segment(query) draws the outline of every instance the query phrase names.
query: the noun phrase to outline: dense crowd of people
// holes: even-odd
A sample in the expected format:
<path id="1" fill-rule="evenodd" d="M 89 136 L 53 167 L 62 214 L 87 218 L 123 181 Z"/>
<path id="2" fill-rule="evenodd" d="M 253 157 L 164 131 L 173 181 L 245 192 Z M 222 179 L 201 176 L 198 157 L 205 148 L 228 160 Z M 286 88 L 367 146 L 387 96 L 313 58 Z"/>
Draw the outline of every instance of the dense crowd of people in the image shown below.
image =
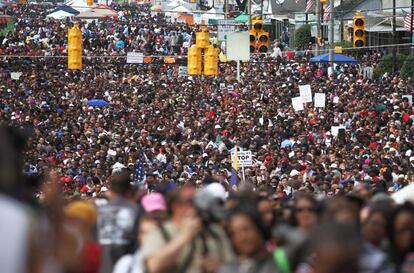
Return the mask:
<path id="1" fill-rule="evenodd" d="M 82 71 L 68 71 L 67 66 L 67 32 L 70 22 L 45 19 L 45 6 L 24 5 L 3 8 L 16 22 L 15 31 L 0 39 L 0 173 L 0 227 L 2 272 L 191 272 L 222 273 L 313 272 L 317 273 L 352 272 L 414 272 L 414 206 L 394 196 L 410 189 L 414 181 L 414 131 L 413 84 L 411 80 L 402 80 L 398 74 L 373 75 L 369 73 L 379 60 L 380 54 L 367 52 L 358 65 L 338 65 L 330 75 L 326 66 L 309 63 L 310 51 L 292 56 L 277 49 L 275 54 L 252 56 L 251 61 L 241 64 L 241 81 L 236 81 L 236 66 L 233 62 L 220 63 L 219 76 L 207 77 L 178 75 L 180 63 L 168 64 L 161 61 L 142 65 L 128 64 L 120 57 L 132 50 L 149 55 L 183 55 L 194 40 L 196 27 L 169 23 L 163 14 L 153 14 L 143 6 L 115 6 L 121 17 L 82 23 L 85 57 Z M 310 85 L 312 91 L 326 94 L 325 107 L 316 108 L 313 102 L 305 103 L 302 111 L 294 111 L 291 98 L 299 96 L 299 85 Z M 253 165 L 238 170 L 236 181 L 231 178 L 233 164 L 230 153 L 235 150 L 253 152 Z M 88 105 L 91 99 L 105 100 L 109 105 L 98 107 Z M 341 133 L 331 129 L 341 125 Z"/>

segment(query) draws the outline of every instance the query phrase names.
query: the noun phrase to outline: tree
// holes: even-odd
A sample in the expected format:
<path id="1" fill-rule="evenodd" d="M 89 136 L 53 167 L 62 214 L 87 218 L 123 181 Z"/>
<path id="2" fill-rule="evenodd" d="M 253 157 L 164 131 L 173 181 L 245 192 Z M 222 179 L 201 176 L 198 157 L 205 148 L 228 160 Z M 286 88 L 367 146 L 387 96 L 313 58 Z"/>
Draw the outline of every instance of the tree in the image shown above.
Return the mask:
<path id="1" fill-rule="evenodd" d="M 401 69 L 401 77 L 404 79 L 408 79 L 406 78 L 412 77 L 413 73 L 413 69 L 412 68 L 414 64 L 414 56 L 408 56 L 405 60 L 403 65 Z"/>
<path id="2" fill-rule="evenodd" d="M 296 30 L 295 37 L 295 47 L 304 48 L 308 45 L 311 39 L 311 29 L 310 25 L 306 24 L 305 24 Z"/>
<path id="3" fill-rule="evenodd" d="M 342 40 L 344 41 L 336 42 L 334 44 L 335 46 L 339 46 L 343 48 L 352 48 L 353 46 L 352 42 L 350 41 Z"/>
<path id="4" fill-rule="evenodd" d="M 388 54 L 384 56 L 383 57 L 377 65 L 374 71 L 375 76 L 377 77 L 381 77 L 386 73 L 392 73 L 393 71 L 393 56 L 392 54 Z M 397 71 L 399 71 L 404 63 L 405 60 L 407 56 L 403 54 L 397 54 Z"/>

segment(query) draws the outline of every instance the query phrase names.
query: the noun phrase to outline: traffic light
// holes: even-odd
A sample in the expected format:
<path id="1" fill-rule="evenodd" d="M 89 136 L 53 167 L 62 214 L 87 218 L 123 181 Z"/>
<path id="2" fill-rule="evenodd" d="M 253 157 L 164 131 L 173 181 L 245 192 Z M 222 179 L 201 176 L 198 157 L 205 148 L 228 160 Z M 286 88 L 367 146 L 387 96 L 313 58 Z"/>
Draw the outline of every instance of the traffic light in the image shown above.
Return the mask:
<path id="1" fill-rule="evenodd" d="M 269 45 L 269 33 L 264 31 L 262 31 L 258 33 L 258 51 L 261 53 L 266 53 L 268 51 Z"/>
<path id="2" fill-rule="evenodd" d="M 250 45 L 250 52 L 252 53 L 256 52 L 256 50 L 260 53 L 265 53 L 268 51 L 269 45 L 269 33 L 265 31 L 264 30 L 264 23 L 261 17 L 262 16 L 256 16 L 252 17 L 252 22 L 251 29 L 249 33 Z"/>
<path id="3" fill-rule="evenodd" d="M 252 29 L 249 33 L 250 49 L 250 53 L 254 53 L 256 49 L 256 32 L 253 30 Z"/>
<path id="4" fill-rule="evenodd" d="M 252 30 L 255 30 L 253 31 L 258 32 L 262 30 L 263 28 L 263 21 L 260 16 L 256 16 L 252 17 Z"/>
<path id="5" fill-rule="evenodd" d="M 194 46 L 188 49 L 188 60 L 187 67 L 188 75 L 201 75 L 202 71 L 202 62 L 201 49 L 198 48 Z"/>
<path id="6" fill-rule="evenodd" d="M 82 33 L 80 29 L 79 28 L 78 24 L 75 24 L 72 28 L 68 30 L 68 69 L 77 70 L 82 70 Z"/>
<path id="7" fill-rule="evenodd" d="M 320 3 L 324 5 L 325 5 L 330 2 L 329 1 L 329 0 L 320 0 Z"/>
<path id="8" fill-rule="evenodd" d="M 94 1 L 92 0 L 86 0 L 87 5 L 89 6 L 93 6 Z"/>
<path id="9" fill-rule="evenodd" d="M 365 18 L 359 11 L 357 12 L 356 12 L 353 18 L 353 47 L 355 48 L 360 47 L 364 47 L 365 45 Z"/>
<path id="10" fill-rule="evenodd" d="M 214 76 L 218 74 L 218 48 L 215 48 L 211 47 L 207 49 L 206 49 L 204 53 L 204 75 L 209 76 Z"/>
<path id="11" fill-rule="evenodd" d="M 196 47 L 199 48 L 209 48 L 210 44 L 209 39 L 209 31 L 205 29 L 200 30 L 202 31 L 196 33 Z"/>

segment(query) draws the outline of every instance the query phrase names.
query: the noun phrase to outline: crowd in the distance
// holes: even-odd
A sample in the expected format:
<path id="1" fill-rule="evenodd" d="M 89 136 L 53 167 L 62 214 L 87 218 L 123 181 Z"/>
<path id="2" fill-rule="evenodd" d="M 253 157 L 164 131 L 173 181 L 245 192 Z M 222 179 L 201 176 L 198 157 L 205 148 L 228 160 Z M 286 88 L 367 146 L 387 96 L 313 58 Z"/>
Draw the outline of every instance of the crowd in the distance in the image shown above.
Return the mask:
<path id="1" fill-rule="evenodd" d="M 411 80 L 403 80 L 397 75 L 365 75 L 363 69 L 375 66 L 380 56 L 371 51 L 361 58 L 358 66 L 339 65 L 329 77 L 326 67 L 309 63 L 309 54 L 255 56 L 241 66 L 241 82 L 236 81 L 236 64 L 220 62 L 219 75 L 215 77 L 182 76 L 178 74 L 180 63 L 168 64 L 160 62 L 138 65 L 127 64 L 124 58 L 113 58 L 134 49 L 149 54 L 172 54 L 183 54 L 193 40 L 195 27 L 169 24 L 162 14 L 154 15 L 137 7 L 115 7 L 124 16 L 82 24 L 85 57 L 82 71 L 68 71 L 66 58 L 58 57 L 66 54 L 68 21 L 45 20 L 44 7 L 28 5 L 4 8 L 16 21 L 16 31 L 0 38 L 0 125 L 25 129 L 26 134 L 4 126 L 0 131 L 0 183 L 1 227 L 14 232 L 0 232 L 5 272 L 282 272 L 413 272 L 414 210 L 411 204 L 397 205 L 389 195 L 409 188 L 413 182 L 414 146 L 414 111 L 410 97 L 413 93 Z M 299 85 L 311 84 L 312 92 L 326 93 L 325 108 L 315 108 L 313 102 L 305 104 L 304 110 L 294 111 L 291 98 L 299 96 Z M 238 150 L 250 150 L 253 155 L 253 166 L 238 170 L 237 186 L 231 184 L 232 163 L 230 153 L 236 146 Z M 108 106 L 96 107 L 87 104 L 92 98 L 107 101 Z M 331 126 L 342 126 L 345 130 L 337 135 Z M 31 206 L 29 213 L 20 203 Z M 18 204 L 7 196 L 20 200 Z M 25 178 L 19 177 L 22 168 Z"/>
<path id="2" fill-rule="evenodd" d="M 117 9 L 118 16 L 95 20 L 85 20 L 80 23 L 84 40 L 83 44 L 84 54 L 91 56 L 121 56 L 131 51 L 142 52 L 146 55 L 176 55 L 181 56 L 186 54 L 188 48 L 195 40 L 195 31 L 198 27 L 176 22 L 174 17 L 165 17 L 163 13 L 151 13 L 148 5 L 114 6 L 110 6 Z M 6 14 L 14 17 L 16 30 L 0 40 L 0 53 L 8 55 L 58 56 L 67 53 L 67 29 L 72 26 L 70 19 L 57 20 L 45 17 L 57 6 L 41 5 L 26 5 L 22 6 L 6 6 L 0 9 Z"/>

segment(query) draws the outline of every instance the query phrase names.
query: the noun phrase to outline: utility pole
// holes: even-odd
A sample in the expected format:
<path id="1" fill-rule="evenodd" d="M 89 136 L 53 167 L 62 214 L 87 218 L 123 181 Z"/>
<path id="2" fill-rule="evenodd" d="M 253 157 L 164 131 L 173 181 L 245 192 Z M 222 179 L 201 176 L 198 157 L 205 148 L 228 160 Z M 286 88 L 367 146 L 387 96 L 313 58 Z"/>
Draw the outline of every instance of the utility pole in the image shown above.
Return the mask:
<path id="1" fill-rule="evenodd" d="M 330 0 L 330 26 L 329 45 L 330 43 L 329 52 L 329 60 L 332 73 L 334 70 L 334 18 L 333 14 L 334 6 L 334 0 Z"/>
<path id="2" fill-rule="evenodd" d="M 393 72 L 396 73 L 397 71 L 397 62 L 396 57 L 397 53 L 396 42 L 396 0 L 393 0 L 393 20 L 392 18 L 393 26 Z"/>
<path id="3" fill-rule="evenodd" d="M 340 19 L 341 17 L 340 24 L 340 38 L 342 42 L 344 40 L 343 23 L 343 13 L 344 15 L 343 6 L 343 0 L 340 0 L 341 14 Z"/>
<path id="4" fill-rule="evenodd" d="M 263 7 L 264 9 L 264 0 L 261 0 L 261 17 L 264 21 Z"/>
<path id="5" fill-rule="evenodd" d="M 413 31 L 413 22 L 414 6 L 414 0 L 411 0 L 411 10 L 410 25 L 411 41 L 411 46 L 410 55 L 413 56 L 414 54 L 414 46 L 413 42 L 414 38 Z"/>
<path id="6" fill-rule="evenodd" d="M 308 18 L 309 20 L 308 13 L 308 9 L 305 9 L 305 17 L 306 15 L 305 20 L 306 22 L 304 23 L 308 24 Z M 305 6 L 309 5 L 308 4 L 308 1 L 307 0 L 303 0 L 305 1 Z"/>
<path id="7" fill-rule="evenodd" d="M 414 42 L 413 44 L 414 38 L 413 27 L 414 5 L 414 0 L 412 0 L 411 3 L 411 19 L 410 23 L 411 37 L 411 46 L 410 55 L 413 56 L 414 56 Z M 412 71 L 411 80 L 412 78 L 411 82 L 413 82 L 414 80 L 414 67 L 412 67 Z"/>
<path id="8" fill-rule="evenodd" d="M 319 46 L 320 48 L 319 42 L 321 38 L 321 13 L 320 0 L 316 0 L 316 11 L 317 29 L 317 33 L 316 50 L 316 55 L 320 54 L 319 53 Z"/>
<path id="9" fill-rule="evenodd" d="M 252 19 L 251 8 L 251 1 L 253 0 L 248 0 L 248 20 L 249 18 L 248 23 L 248 30 L 251 30 Z"/>

